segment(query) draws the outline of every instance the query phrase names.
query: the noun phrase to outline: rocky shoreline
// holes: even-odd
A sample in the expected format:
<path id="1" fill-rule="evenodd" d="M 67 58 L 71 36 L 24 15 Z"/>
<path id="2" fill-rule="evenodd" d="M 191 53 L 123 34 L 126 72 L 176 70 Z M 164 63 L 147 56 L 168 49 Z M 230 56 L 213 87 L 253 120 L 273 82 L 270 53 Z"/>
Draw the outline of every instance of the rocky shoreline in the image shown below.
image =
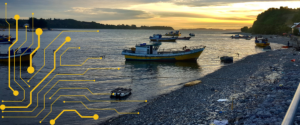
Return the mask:
<path id="1" fill-rule="evenodd" d="M 220 121 L 224 120 L 229 122 L 227 124 L 248 125 L 280 125 L 291 102 L 300 81 L 300 55 L 299 51 L 293 51 L 293 49 L 284 49 L 273 47 L 273 51 L 268 51 L 247 57 L 231 65 L 225 66 L 218 70 L 199 79 L 203 83 L 189 87 L 184 87 L 168 94 L 162 95 L 155 99 L 151 100 L 144 106 L 135 110 L 135 112 L 140 112 L 140 115 L 124 115 L 111 119 L 99 124 L 103 125 L 112 124 L 130 124 L 134 125 L 147 124 L 202 124 L 207 125 L 212 123 L 217 120 Z M 286 44 L 289 39 L 290 38 L 283 37 L 270 39 L 271 44 L 276 43 Z M 300 124 L 300 117 L 296 117 L 295 121 Z M 225 99 L 221 101 L 217 101 L 220 99 Z M 295 58 L 295 61 L 290 61 Z M 270 36 L 264 36 L 268 38 Z"/>

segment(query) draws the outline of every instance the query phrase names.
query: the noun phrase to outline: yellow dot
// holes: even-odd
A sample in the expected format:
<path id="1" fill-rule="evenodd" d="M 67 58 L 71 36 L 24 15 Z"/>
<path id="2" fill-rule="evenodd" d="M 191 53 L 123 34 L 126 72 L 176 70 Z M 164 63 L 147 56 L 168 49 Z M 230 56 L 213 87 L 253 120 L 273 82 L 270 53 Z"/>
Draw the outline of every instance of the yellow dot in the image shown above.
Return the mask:
<path id="1" fill-rule="evenodd" d="M 80 47 L 77 48 L 80 49 Z"/>
<path id="2" fill-rule="evenodd" d="M 147 100 L 144 101 L 147 102 Z"/>
<path id="3" fill-rule="evenodd" d="M 35 32 L 37 35 L 41 35 L 43 32 L 44 31 L 40 28 L 37 28 Z"/>
<path id="4" fill-rule="evenodd" d="M 31 14 L 34 15 L 34 13 Z"/>
<path id="5" fill-rule="evenodd" d="M 7 3 L 4 4 L 7 5 Z"/>
<path id="6" fill-rule="evenodd" d="M 18 15 L 16 15 L 14 16 L 15 20 L 21 19 L 20 18 L 20 16 Z"/>
<path id="7" fill-rule="evenodd" d="M 117 69 L 120 70 L 120 68 Z"/>
<path id="8" fill-rule="evenodd" d="M 65 101 L 62 102 L 65 103 Z"/>
<path id="9" fill-rule="evenodd" d="M 48 98 L 51 99 L 51 97 Z"/>
<path id="10" fill-rule="evenodd" d="M 31 74 L 34 72 L 34 67 L 28 67 L 27 70 L 28 73 Z"/>
<path id="11" fill-rule="evenodd" d="M 102 59 L 102 57 L 99 58 Z"/>
<path id="12" fill-rule="evenodd" d="M 99 32 L 99 30 L 96 31 Z"/>
<path id="13" fill-rule="evenodd" d="M 19 94 L 19 93 L 16 89 L 13 93 L 14 96 L 18 96 Z"/>
<path id="14" fill-rule="evenodd" d="M 139 112 L 136 113 L 139 114 Z"/>
<path id="15" fill-rule="evenodd" d="M 65 39 L 66 42 L 70 42 L 71 40 L 71 39 L 68 35 Z"/>
<path id="16" fill-rule="evenodd" d="M 3 103 L 0 107 L 0 108 L 2 111 L 5 110 L 5 105 Z"/>
<path id="17" fill-rule="evenodd" d="M 51 125 L 54 125 L 55 124 L 55 120 L 53 119 L 51 119 L 50 122 Z"/>
<path id="18" fill-rule="evenodd" d="M 30 80 L 27 80 L 27 82 L 30 82 Z"/>
<path id="19" fill-rule="evenodd" d="M 96 120 L 100 117 L 96 114 L 94 114 L 93 119 Z"/>

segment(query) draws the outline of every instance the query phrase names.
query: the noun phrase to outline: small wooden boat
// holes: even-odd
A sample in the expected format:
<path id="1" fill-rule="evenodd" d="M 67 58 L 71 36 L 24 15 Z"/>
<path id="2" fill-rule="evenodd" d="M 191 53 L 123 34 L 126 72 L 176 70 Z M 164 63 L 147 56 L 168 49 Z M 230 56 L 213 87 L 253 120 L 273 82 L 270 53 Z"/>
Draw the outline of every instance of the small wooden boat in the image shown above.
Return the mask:
<path id="1" fill-rule="evenodd" d="M 179 48 L 165 49 L 160 49 L 159 51 L 159 47 L 161 44 L 161 42 L 153 42 L 155 43 L 147 44 L 145 43 L 137 45 L 134 47 L 129 49 L 125 49 L 122 51 L 122 55 L 125 55 L 125 59 L 128 60 L 147 61 L 196 61 L 204 50 L 205 48 L 205 46 L 196 46 Z"/>
<path id="2" fill-rule="evenodd" d="M 176 37 L 178 41 L 179 40 L 190 40 L 191 37 Z"/>
<path id="3" fill-rule="evenodd" d="M 171 32 L 165 34 L 165 36 L 181 36 L 181 33 L 178 31 L 174 31 L 176 32 L 171 31 Z"/>
<path id="4" fill-rule="evenodd" d="M 257 39 L 257 38 L 256 36 L 255 41 L 256 46 L 263 47 L 269 46 L 271 44 L 269 43 L 267 38 L 263 39 Z"/>
<path id="5" fill-rule="evenodd" d="M 16 38 L 11 38 L 11 36 L 7 36 L 6 34 L 6 36 L 2 35 L 1 37 L 0 35 L 0 43 L 5 44 L 11 44 L 15 39 Z"/>
<path id="6" fill-rule="evenodd" d="M 247 38 L 252 38 L 252 37 L 247 35 L 241 36 L 238 34 L 234 36 L 232 34 L 231 38 L 244 38 L 249 39 Z"/>
<path id="7" fill-rule="evenodd" d="M 176 37 L 168 38 L 162 38 L 162 35 L 160 34 L 152 34 L 154 35 L 149 37 L 149 39 L 152 41 L 165 42 L 175 42 L 177 38 Z"/>
<path id="8" fill-rule="evenodd" d="M 193 33 L 188 34 L 191 36 L 195 36 L 195 34 Z"/>
<path id="9" fill-rule="evenodd" d="M 30 54 L 32 53 L 31 49 L 32 50 L 31 48 L 21 48 L 21 51 L 17 50 L 17 51 L 14 56 L 14 50 L 11 50 L 10 53 L 10 57 L 8 57 L 8 53 L 6 54 L 0 54 L 0 62 L 8 63 L 9 62 L 9 58 L 10 58 L 10 62 L 14 62 L 14 58 L 15 58 L 15 62 L 29 62 L 30 60 Z M 32 56 L 33 56 L 36 54 L 34 53 Z"/>
<path id="10" fill-rule="evenodd" d="M 111 97 L 117 98 L 121 98 L 126 97 L 130 95 L 131 95 L 131 90 L 133 89 L 128 88 L 130 89 L 122 88 L 117 88 L 111 91 Z"/>

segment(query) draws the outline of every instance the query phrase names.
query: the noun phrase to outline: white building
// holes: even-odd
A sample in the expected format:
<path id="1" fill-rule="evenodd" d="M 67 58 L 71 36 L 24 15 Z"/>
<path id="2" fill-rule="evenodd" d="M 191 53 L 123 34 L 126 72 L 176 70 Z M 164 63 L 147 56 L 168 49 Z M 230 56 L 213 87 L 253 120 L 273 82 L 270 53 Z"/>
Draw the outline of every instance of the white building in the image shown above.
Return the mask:
<path id="1" fill-rule="evenodd" d="M 28 23 L 24 24 L 23 27 L 26 27 L 26 25 L 28 29 L 29 25 Z"/>
<path id="2" fill-rule="evenodd" d="M 292 30 L 296 27 L 297 27 L 300 33 L 300 22 L 296 23 L 293 23 L 295 24 L 291 27 L 292 29 Z"/>

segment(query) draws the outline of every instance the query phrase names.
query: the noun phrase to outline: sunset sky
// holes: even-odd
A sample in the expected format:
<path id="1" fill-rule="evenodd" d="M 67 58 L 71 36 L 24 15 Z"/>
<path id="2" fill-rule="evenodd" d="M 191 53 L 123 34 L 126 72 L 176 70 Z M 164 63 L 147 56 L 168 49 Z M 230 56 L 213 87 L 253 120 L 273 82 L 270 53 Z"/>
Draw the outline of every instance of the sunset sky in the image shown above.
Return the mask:
<path id="1" fill-rule="evenodd" d="M 187 28 L 209 28 L 232 29 L 238 29 L 244 26 L 251 26 L 257 15 L 271 7 L 279 8 L 281 6 L 287 6 L 291 8 L 300 8 L 300 0 L 294 0 L 286 1 L 280 0 L 266 1 L 250 0 L 5 0 L 0 0 L 0 8 L 2 8 L 0 12 L 0 19 L 5 17 L 4 9 L 6 1 L 7 5 L 8 13 L 9 18 L 14 16 L 15 14 L 19 14 L 21 18 L 27 19 L 31 17 L 31 13 L 35 13 L 34 17 L 41 18 L 59 18 L 63 19 L 70 18 L 82 21 L 93 21 L 106 24 L 126 24 L 146 25 L 153 26 L 157 25 L 162 26 L 171 26 L 176 29 Z"/>

